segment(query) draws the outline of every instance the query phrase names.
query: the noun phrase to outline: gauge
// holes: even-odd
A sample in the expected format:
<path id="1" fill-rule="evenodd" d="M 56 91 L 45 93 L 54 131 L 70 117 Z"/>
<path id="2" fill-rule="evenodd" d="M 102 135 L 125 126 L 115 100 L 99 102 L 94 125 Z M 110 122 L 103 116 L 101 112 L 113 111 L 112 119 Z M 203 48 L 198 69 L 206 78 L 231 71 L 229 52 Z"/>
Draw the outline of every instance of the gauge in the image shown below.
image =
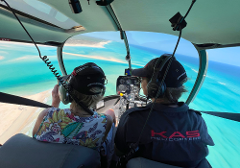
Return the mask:
<path id="1" fill-rule="evenodd" d="M 139 88 L 136 86 L 133 87 L 133 92 L 136 93 L 138 93 Z"/>
<path id="2" fill-rule="evenodd" d="M 123 83 L 124 85 L 125 81 L 124 79 L 120 79 L 120 81 L 119 81 L 122 85 Z"/>
<path id="3" fill-rule="evenodd" d="M 124 91 L 127 89 L 125 85 L 121 84 L 118 86 L 118 91 L 121 91 L 119 92 Z"/>
<path id="4" fill-rule="evenodd" d="M 127 79 L 126 82 L 127 84 L 131 84 L 131 80 L 129 79 Z"/>
<path id="5" fill-rule="evenodd" d="M 137 85 L 139 84 L 139 80 L 134 80 L 134 84 Z"/>

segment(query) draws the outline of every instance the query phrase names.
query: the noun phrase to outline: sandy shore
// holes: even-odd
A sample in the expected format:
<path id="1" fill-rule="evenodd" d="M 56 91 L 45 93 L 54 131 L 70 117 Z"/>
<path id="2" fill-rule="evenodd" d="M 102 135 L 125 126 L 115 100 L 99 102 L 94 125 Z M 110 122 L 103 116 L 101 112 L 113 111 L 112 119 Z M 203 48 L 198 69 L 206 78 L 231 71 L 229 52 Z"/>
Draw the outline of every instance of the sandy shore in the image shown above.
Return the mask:
<path id="1" fill-rule="evenodd" d="M 101 56 L 95 55 L 88 55 L 76 54 L 64 52 L 61 53 L 65 54 L 75 56 L 88 58 L 92 59 L 103 60 L 113 62 L 123 63 L 127 64 L 129 62 L 125 61 L 122 61 L 122 60 L 111 57 L 111 59 L 109 56 L 109 58 Z"/>
<path id="2" fill-rule="evenodd" d="M 93 43 L 86 41 L 87 42 L 81 41 L 81 44 L 80 42 L 78 43 L 73 44 L 71 43 L 66 43 L 66 46 L 72 46 L 77 47 L 75 46 L 82 47 L 88 47 L 101 48 L 105 48 L 104 45 L 105 45 L 111 42 L 112 41 L 108 41 L 96 42 L 91 42 Z"/>
<path id="3" fill-rule="evenodd" d="M 32 130 L 38 115 L 43 109 L 43 108 L 32 107 L 28 106 L 16 105 L 10 104 L 0 103 L 0 115 L 1 113 L 0 122 L 0 144 L 2 144 L 6 142 L 9 138 L 17 133 L 23 133 L 28 135 L 32 135 Z M 26 98 L 27 98 L 41 102 L 46 103 L 48 98 L 51 96 L 51 90 L 48 90 L 34 95 L 26 96 Z"/>
<path id="4" fill-rule="evenodd" d="M 91 59 L 102 60 L 108 61 L 111 62 L 115 62 L 127 64 L 129 63 L 125 60 L 121 60 L 113 57 L 105 57 L 97 55 L 89 55 L 77 54 L 65 52 L 61 52 L 64 54 L 75 56 L 79 57 L 83 57 Z M 143 66 L 145 65 L 140 64 L 132 63 L 132 65 Z"/>

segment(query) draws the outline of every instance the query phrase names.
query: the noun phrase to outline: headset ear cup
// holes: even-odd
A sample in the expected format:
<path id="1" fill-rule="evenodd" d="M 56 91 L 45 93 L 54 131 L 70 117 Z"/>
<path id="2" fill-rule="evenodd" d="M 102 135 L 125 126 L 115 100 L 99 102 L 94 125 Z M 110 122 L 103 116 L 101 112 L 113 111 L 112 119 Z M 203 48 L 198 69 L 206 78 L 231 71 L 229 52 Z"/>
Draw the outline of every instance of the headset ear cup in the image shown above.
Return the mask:
<path id="1" fill-rule="evenodd" d="M 152 82 L 147 85 L 148 95 L 149 98 L 155 98 L 157 93 L 158 93 L 158 90 L 160 85 L 161 84 Z M 160 92 L 158 98 L 163 96 L 164 93 L 166 89 L 166 85 L 164 81 L 160 89 Z"/>
<path id="2" fill-rule="evenodd" d="M 156 91 L 157 93 L 158 88 L 156 83 L 151 82 L 151 84 L 150 82 L 147 86 L 148 96 L 150 98 L 154 98 L 156 95 Z"/>
<path id="3" fill-rule="evenodd" d="M 60 99 L 62 102 L 62 103 L 66 105 L 67 104 L 71 101 L 72 101 L 72 97 L 71 99 L 69 94 L 66 90 L 61 84 L 59 87 L 59 95 Z"/>

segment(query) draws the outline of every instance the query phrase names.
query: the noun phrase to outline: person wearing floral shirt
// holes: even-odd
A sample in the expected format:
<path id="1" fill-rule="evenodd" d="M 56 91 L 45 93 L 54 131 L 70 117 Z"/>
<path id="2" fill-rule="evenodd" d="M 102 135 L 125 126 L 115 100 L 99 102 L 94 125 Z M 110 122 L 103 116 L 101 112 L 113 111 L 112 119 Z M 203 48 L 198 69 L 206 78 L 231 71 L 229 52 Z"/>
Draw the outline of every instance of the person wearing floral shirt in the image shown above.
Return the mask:
<path id="1" fill-rule="evenodd" d="M 97 113 L 95 110 L 90 113 L 79 105 L 80 104 L 73 99 L 69 109 L 60 109 L 59 106 L 61 99 L 61 93 L 59 96 L 59 85 L 55 85 L 55 86 L 52 92 L 52 108 L 48 108 L 42 111 L 39 115 L 33 130 L 33 137 L 38 140 L 46 142 L 79 145 L 95 149 L 99 149 L 105 141 L 107 137 L 108 133 L 115 123 L 115 117 L 114 112 L 111 108 L 104 113 Z M 105 81 L 106 77 L 103 71 L 100 67 L 93 63 L 87 63 L 83 65 L 75 68 L 71 75 L 66 76 L 68 86 L 72 88 L 72 94 L 84 105 L 90 110 L 97 105 L 95 104 L 102 99 L 105 92 Z"/>

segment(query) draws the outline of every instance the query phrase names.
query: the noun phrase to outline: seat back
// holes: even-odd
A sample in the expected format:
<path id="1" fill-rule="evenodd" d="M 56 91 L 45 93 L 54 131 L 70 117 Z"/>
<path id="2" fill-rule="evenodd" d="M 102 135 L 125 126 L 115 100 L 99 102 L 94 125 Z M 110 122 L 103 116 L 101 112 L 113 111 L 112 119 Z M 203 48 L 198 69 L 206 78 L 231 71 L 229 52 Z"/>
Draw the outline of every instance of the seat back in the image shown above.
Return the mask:
<path id="1" fill-rule="evenodd" d="M 7 141 L 4 144 L 0 149 L 0 167 L 3 168 L 33 168 L 80 168 L 89 167 L 94 168 L 101 167 L 100 156 L 98 152 L 92 149 L 86 147 L 73 145 L 52 143 L 40 142 L 34 139 L 23 134 L 17 134 L 12 137 Z"/>
<path id="2" fill-rule="evenodd" d="M 144 158 L 140 157 L 135 157 L 137 158 L 133 158 L 129 160 L 126 166 L 128 168 L 140 168 L 138 167 L 145 168 L 156 168 L 154 167 L 159 168 L 180 168 L 180 167 L 169 165 L 162 163 L 154 161 Z"/>

